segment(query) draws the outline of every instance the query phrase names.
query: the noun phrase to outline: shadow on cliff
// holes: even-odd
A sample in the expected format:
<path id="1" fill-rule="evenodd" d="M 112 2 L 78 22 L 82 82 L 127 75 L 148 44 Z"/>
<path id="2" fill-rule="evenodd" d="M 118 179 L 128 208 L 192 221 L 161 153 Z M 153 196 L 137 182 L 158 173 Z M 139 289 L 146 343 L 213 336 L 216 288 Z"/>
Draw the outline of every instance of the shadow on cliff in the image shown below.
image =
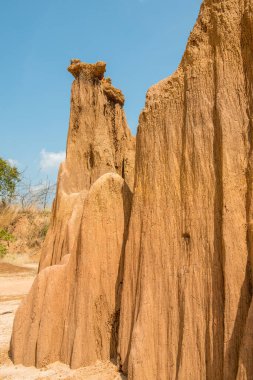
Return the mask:
<path id="1" fill-rule="evenodd" d="M 237 312 L 233 330 L 227 349 L 225 353 L 225 363 L 228 365 L 232 363 L 234 367 L 226 370 L 236 378 L 237 373 L 238 369 L 240 348 L 242 343 L 248 315 L 252 297 L 251 275 L 250 264 L 248 260 L 246 271 L 245 269 L 245 276 L 244 281 L 242 285 L 240 295 L 240 299 Z M 234 353 L 235 349 L 237 352 L 237 360 L 233 363 Z M 252 373 L 247 373 L 247 377 L 248 379 L 252 378 Z M 248 366 L 245 366 L 246 371 Z"/>
<path id="2" fill-rule="evenodd" d="M 126 183 L 125 182 L 122 189 L 123 197 L 124 219 L 124 229 L 123 240 L 119 265 L 117 279 L 115 287 L 115 309 L 112 322 L 112 327 L 110 343 L 110 357 L 112 361 L 116 363 L 117 359 L 118 333 L 119 333 L 120 310 L 121 308 L 121 298 L 123 282 L 124 267 L 125 257 L 125 250 L 128 237 L 129 225 L 130 218 L 132 205 L 132 201 L 133 195 Z M 130 197 L 130 202 L 125 202 L 125 196 Z M 129 208 L 125 206 L 130 203 L 131 207 Z"/>

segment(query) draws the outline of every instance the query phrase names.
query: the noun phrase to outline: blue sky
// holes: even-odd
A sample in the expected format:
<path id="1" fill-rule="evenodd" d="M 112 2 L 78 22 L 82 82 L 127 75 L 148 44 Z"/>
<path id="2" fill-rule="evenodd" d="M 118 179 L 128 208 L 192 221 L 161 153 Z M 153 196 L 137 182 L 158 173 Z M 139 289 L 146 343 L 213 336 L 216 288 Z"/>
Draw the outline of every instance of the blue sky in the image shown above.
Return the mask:
<path id="1" fill-rule="evenodd" d="M 56 176 L 58 163 L 64 155 L 68 125 L 72 77 L 66 70 L 71 58 L 79 58 L 84 61 L 92 63 L 103 59 L 107 64 L 107 75 L 111 77 L 114 85 L 122 90 L 126 98 L 125 109 L 131 130 L 136 133 L 139 114 L 144 104 L 146 91 L 153 84 L 174 72 L 181 59 L 188 37 L 197 17 L 201 0 L 67 0 L 0 0 L 1 7 L 0 18 L 0 46 L 1 50 L 0 71 L 0 126 L 1 130 L 0 149 L 0 156 L 16 161 L 20 170 L 26 169 L 26 175 L 35 183 L 47 176 L 54 180 Z"/>

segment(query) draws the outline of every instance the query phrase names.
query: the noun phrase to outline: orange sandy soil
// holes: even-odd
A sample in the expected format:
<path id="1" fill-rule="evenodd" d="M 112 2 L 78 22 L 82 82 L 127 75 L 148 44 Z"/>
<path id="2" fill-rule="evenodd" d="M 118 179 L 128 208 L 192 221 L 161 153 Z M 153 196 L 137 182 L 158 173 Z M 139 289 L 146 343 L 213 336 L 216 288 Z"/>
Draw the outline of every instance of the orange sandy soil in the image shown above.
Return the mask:
<path id="1" fill-rule="evenodd" d="M 61 363 L 54 363 L 42 369 L 37 369 L 33 367 L 25 367 L 21 365 L 14 366 L 8 355 L 9 345 L 13 321 L 15 313 L 23 298 L 28 292 L 32 284 L 37 271 L 37 264 L 31 264 L 24 266 L 19 266 L 4 262 L 0 262 L 0 379 L 24 380 L 47 379 L 76 379 L 99 380 L 121 380 L 126 378 L 118 373 L 116 368 L 111 362 L 98 362 L 93 366 L 72 370 L 68 366 Z"/>

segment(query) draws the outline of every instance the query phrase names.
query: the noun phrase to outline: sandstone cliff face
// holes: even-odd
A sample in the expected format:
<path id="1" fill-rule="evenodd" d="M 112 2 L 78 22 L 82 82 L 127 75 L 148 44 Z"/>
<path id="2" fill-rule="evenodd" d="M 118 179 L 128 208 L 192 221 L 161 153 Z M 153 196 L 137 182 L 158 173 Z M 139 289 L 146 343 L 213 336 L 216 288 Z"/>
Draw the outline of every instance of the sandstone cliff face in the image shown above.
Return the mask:
<path id="1" fill-rule="evenodd" d="M 92 186 L 83 204 L 83 213 L 76 251 L 64 256 L 60 264 L 51 266 L 41 271 L 37 277 L 28 296 L 19 308 L 15 317 L 11 348 L 14 363 L 23 363 L 24 365 L 42 367 L 57 360 L 70 364 L 72 368 L 88 365 L 99 360 L 109 360 L 116 357 L 122 279 L 122 263 L 124 259 L 124 247 L 130 213 L 131 193 L 127 185 L 119 175 L 114 173 L 108 173 L 99 178 Z"/>
<path id="2" fill-rule="evenodd" d="M 134 142 L 127 128 L 122 108 L 124 101 L 122 93 L 114 88 L 109 80 L 103 79 L 104 64 L 88 65 L 74 59 L 69 69 L 76 78 L 73 86 L 70 125 L 66 161 L 61 168 L 52 226 L 41 262 L 41 270 L 28 297 L 21 306 L 15 319 L 12 341 L 12 353 L 15 363 L 40 366 L 56 360 L 62 360 L 74 367 L 89 364 L 96 360 L 115 357 L 117 343 L 119 364 L 130 380 L 199 380 L 241 380 L 253 378 L 253 314 L 252 291 L 253 247 L 253 205 L 252 198 L 253 158 L 252 154 L 253 70 L 253 0 L 205 0 L 178 70 L 170 77 L 153 86 L 148 92 L 145 107 L 140 117 L 137 139 L 134 193 L 132 202 L 133 171 Z"/>
<path id="3" fill-rule="evenodd" d="M 17 313 L 14 324 L 11 346 L 12 355 L 14 362 L 41 367 L 49 363 L 60 360 L 75 367 L 91 364 L 99 360 L 109 360 L 116 357 L 124 255 L 132 194 L 129 188 L 133 188 L 135 141 L 128 128 L 123 109 L 124 98 L 121 92 L 112 86 L 110 79 L 104 79 L 105 66 L 103 62 L 89 65 L 74 59 L 68 69 L 75 77 L 72 89 L 70 123 L 66 159 L 59 171 L 57 193 L 53 208 L 53 216 L 42 254 L 39 273 L 28 296 L 24 301 Z"/>
<path id="4" fill-rule="evenodd" d="M 135 151 L 135 139 L 128 128 L 123 108 L 124 100 L 123 94 L 112 86 L 110 79 L 104 79 L 105 63 L 88 64 L 73 59 L 68 69 L 75 77 L 72 87 L 70 121 L 67 145 L 66 159 L 59 170 L 57 194 L 54 204 L 51 227 L 46 239 L 40 264 L 40 270 L 50 265 L 59 263 L 63 255 L 71 252 L 77 239 L 78 227 L 80 223 L 82 211 L 81 205 L 91 185 L 102 175 L 109 172 L 114 172 L 123 177 L 131 189 L 133 188 Z M 72 222 L 69 222 L 72 214 Z"/>
<path id="5" fill-rule="evenodd" d="M 133 181 L 134 159 L 135 147 L 134 140 L 128 127 L 122 106 L 124 103 L 124 97 L 120 90 L 115 89 L 111 84 L 109 78 L 104 80 L 105 65 L 102 61 L 94 65 L 82 63 L 78 60 L 73 60 L 68 69 L 76 78 L 72 85 L 70 124 L 67 145 L 67 150 L 65 166 L 68 175 L 65 175 L 65 180 L 62 185 L 65 191 L 73 193 L 81 191 L 84 189 L 89 189 L 92 183 L 103 174 L 109 172 L 116 172 L 124 178 L 131 188 L 133 187 Z"/>
<path id="6" fill-rule="evenodd" d="M 253 311 L 249 310 L 252 294 L 250 261 L 252 262 L 252 132 L 253 35 L 252 1 L 228 0 L 206 0 L 202 6 L 198 20 L 189 40 L 183 59 L 175 74 L 154 86 L 148 91 L 145 108 L 140 116 L 137 140 L 136 163 L 136 180 L 126 253 L 121 315 L 119 352 L 123 369 L 128 375 L 128 379 L 154 380 L 187 379 L 253 379 L 252 359 L 253 355 L 252 323 Z"/>

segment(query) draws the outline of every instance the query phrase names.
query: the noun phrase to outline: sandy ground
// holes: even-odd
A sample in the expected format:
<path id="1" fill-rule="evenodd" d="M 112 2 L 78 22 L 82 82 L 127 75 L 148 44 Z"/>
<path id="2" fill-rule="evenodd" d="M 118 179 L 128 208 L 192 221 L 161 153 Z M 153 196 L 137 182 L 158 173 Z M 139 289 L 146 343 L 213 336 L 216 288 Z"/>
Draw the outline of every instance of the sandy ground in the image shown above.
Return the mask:
<path id="1" fill-rule="evenodd" d="M 31 286 L 37 271 L 37 264 L 28 264 L 24 266 L 20 266 L 4 262 L 0 262 L 0 379 L 19 380 L 52 379 L 62 379 L 109 380 L 121 380 L 126 378 L 117 372 L 116 366 L 109 362 L 98 362 L 94 365 L 89 367 L 81 368 L 77 370 L 71 370 L 68 366 L 61 363 L 54 363 L 42 369 L 37 369 L 33 367 L 26 367 L 19 365 L 14 366 L 8 355 L 9 345 L 13 321 L 15 313 L 23 298 L 28 292 Z"/>

